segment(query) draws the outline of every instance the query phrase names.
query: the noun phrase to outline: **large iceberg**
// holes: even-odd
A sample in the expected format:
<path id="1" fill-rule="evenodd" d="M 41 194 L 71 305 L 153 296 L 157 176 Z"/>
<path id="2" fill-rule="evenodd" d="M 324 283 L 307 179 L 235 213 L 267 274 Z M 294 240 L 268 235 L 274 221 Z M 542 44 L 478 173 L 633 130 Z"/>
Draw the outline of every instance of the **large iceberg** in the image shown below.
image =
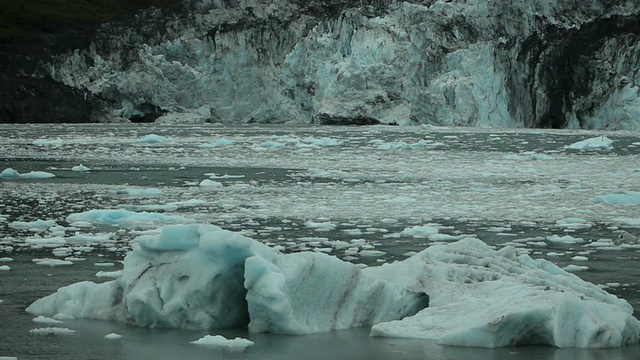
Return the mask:
<path id="1" fill-rule="evenodd" d="M 638 342 L 640 334 L 640 322 L 632 316 L 633 310 L 628 303 L 544 260 L 534 260 L 526 255 L 517 256 L 514 248 L 508 247 L 496 251 L 478 239 L 465 239 L 445 245 L 435 245 L 404 261 L 363 269 L 323 253 L 303 253 L 283 254 L 258 242 L 215 226 L 194 224 L 165 226 L 160 234 L 139 237 L 125 261 L 122 277 L 105 283 L 80 282 L 60 289 L 55 293 L 36 301 L 27 308 L 28 312 L 40 315 L 64 314 L 76 317 L 123 321 L 139 326 L 206 329 L 245 326 L 251 331 L 290 334 L 306 334 L 360 326 L 372 326 L 372 336 L 406 337 L 432 339 L 448 345 L 495 347 L 529 344 L 545 344 L 558 347 L 616 347 Z"/>

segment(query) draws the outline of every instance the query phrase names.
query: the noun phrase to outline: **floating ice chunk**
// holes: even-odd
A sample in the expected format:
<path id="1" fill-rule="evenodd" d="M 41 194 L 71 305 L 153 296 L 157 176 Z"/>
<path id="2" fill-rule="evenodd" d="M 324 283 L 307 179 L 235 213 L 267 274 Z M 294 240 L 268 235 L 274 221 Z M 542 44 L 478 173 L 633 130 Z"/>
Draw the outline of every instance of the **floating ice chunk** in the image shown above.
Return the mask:
<path id="1" fill-rule="evenodd" d="M 82 242 L 106 242 L 111 240 L 115 234 L 114 233 L 100 234 L 84 234 L 76 233 L 76 234 L 68 237 L 64 239 L 67 243 Z"/>
<path id="2" fill-rule="evenodd" d="M 9 271 L 10 269 L 10 267 L 6 265 L 2 265 L 1 267 L 0 265 L 0 271 Z"/>
<path id="3" fill-rule="evenodd" d="M 286 146 L 285 144 L 280 142 L 274 141 L 266 141 L 261 143 L 260 142 L 259 146 L 265 148 L 281 148 Z"/>
<path id="4" fill-rule="evenodd" d="M 575 272 L 584 271 L 589 269 L 588 266 L 583 266 L 570 264 L 570 265 L 565 266 L 563 269 L 569 272 Z"/>
<path id="5" fill-rule="evenodd" d="M 0 360 L 18 360 L 18 358 L 17 357 L 5 356 L 0 356 Z"/>
<path id="6" fill-rule="evenodd" d="M 329 231 L 334 229 L 338 226 L 337 225 L 329 221 L 325 222 L 320 222 L 308 221 L 303 224 L 307 227 L 315 229 L 319 231 Z"/>
<path id="7" fill-rule="evenodd" d="M 640 218 L 615 218 L 617 219 L 613 219 L 621 225 L 621 226 L 632 227 L 636 227 L 640 228 Z"/>
<path id="8" fill-rule="evenodd" d="M 56 293 L 36 301 L 26 309 L 33 314 L 67 314 L 79 317 L 125 321 L 138 326 L 197 328 L 206 329 L 249 325 L 249 330 L 291 334 L 302 334 L 376 324 L 372 329 L 372 335 L 432 339 L 447 345 L 494 347 L 533 344 L 545 344 L 558 347 L 616 347 L 638 342 L 640 335 L 640 322 L 633 317 L 633 309 L 630 304 L 544 260 L 534 260 L 526 255 L 518 255 L 512 246 L 496 251 L 478 239 L 466 239 L 444 245 L 435 245 L 401 262 L 363 269 L 322 253 L 296 253 L 284 255 L 239 234 L 228 232 L 211 225 L 165 226 L 160 235 L 149 235 L 139 238 L 126 258 L 122 278 L 100 284 L 82 282 L 61 288 Z"/>
<path id="9" fill-rule="evenodd" d="M 635 243 L 638 241 L 637 237 L 632 234 L 628 232 L 623 230 L 624 231 L 621 231 L 616 240 L 616 244 L 622 244 L 627 243 L 627 244 L 631 243 Z"/>
<path id="10" fill-rule="evenodd" d="M 70 223 L 74 223 L 80 221 L 85 221 L 94 224 L 119 225 L 127 225 L 155 223 L 184 223 L 191 222 L 194 220 L 179 216 L 172 216 L 159 213 L 137 212 L 113 209 L 97 209 L 69 215 L 66 220 Z"/>
<path id="11" fill-rule="evenodd" d="M 426 295 L 408 291 L 401 286 L 366 273 L 351 264 L 321 253 L 306 253 L 283 255 L 255 241 L 210 225 L 166 226 L 160 235 L 149 235 L 138 238 L 132 252 L 126 258 L 121 279 L 99 284 L 83 282 L 59 289 L 55 294 L 37 301 L 27 311 L 37 314 L 63 313 L 79 317 L 126 321 L 137 326 L 211 329 L 247 325 L 254 331 L 264 331 L 301 334 L 360 326 L 397 318 L 413 313 L 426 305 Z M 113 301 L 116 296 L 122 301 Z"/>
<path id="12" fill-rule="evenodd" d="M 34 322 L 42 324 L 49 324 L 47 325 L 60 324 L 64 322 L 59 320 L 58 320 L 51 318 L 50 318 L 43 316 L 39 316 L 31 320 Z"/>
<path id="13" fill-rule="evenodd" d="M 16 230 L 28 230 L 34 232 L 41 232 L 45 231 L 49 228 L 56 225 L 56 220 L 43 220 L 39 219 L 39 220 L 28 222 L 16 221 L 9 223 L 9 227 Z"/>
<path id="14" fill-rule="evenodd" d="M 12 258 L 8 257 L 1 257 L 0 260 L 0 262 L 10 262 L 15 261 Z"/>
<path id="15" fill-rule="evenodd" d="M 65 239 L 62 237 L 56 237 L 44 238 L 36 237 L 33 237 L 25 239 L 25 244 L 36 245 L 51 245 L 51 247 L 57 246 L 61 246 L 65 244 Z"/>
<path id="16" fill-rule="evenodd" d="M 574 143 L 565 147 L 565 149 L 572 150 L 609 150 L 614 149 L 612 145 L 613 141 L 605 136 L 599 136 Z"/>
<path id="17" fill-rule="evenodd" d="M 153 134 L 149 134 L 137 140 L 137 142 L 140 143 L 152 144 L 165 143 L 172 141 L 171 139 L 159 135 Z"/>
<path id="18" fill-rule="evenodd" d="M 561 236 L 557 235 L 554 235 L 546 237 L 547 241 L 549 241 L 554 243 L 573 244 L 578 243 L 582 243 L 585 241 L 581 238 L 576 238 L 569 235 Z"/>
<path id="19" fill-rule="evenodd" d="M 4 300 L 0 299 L 0 305 L 4 303 Z"/>
<path id="20" fill-rule="evenodd" d="M 587 261 L 588 259 L 587 257 L 583 256 L 575 256 L 571 258 L 574 261 Z"/>
<path id="21" fill-rule="evenodd" d="M 64 144 L 63 140 L 61 138 L 51 139 L 40 138 L 33 141 L 32 144 L 35 146 L 60 146 Z"/>
<path id="22" fill-rule="evenodd" d="M 41 265 L 53 267 L 58 266 L 73 265 L 73 262 L 65 260 L 55 259 L 51 259 L 45 258 L 47 259 L 35 259 L 32 261 L 38 265 Z"/>
<path id="23" fill-rule="evenodd" d="M 215 187 L 223 187 L 223 184 L 219 182 L 213 181 L 209 179 L 204 179 L 206 180 L 202 180 L 199 184 L 200 187 L 214 188 Z"/>
<path id="24" fill-rule="evenodd" d="M 581 218 L 568 218 L 556 221 L 557 226 L 568 228 L 571 229 L 580 229 L 591 228 L 592 224 Z"/>
<path id="25" fill-rule="evenodd" d="M 599 196 L 594 198 L 593 201 L 595 203 L 602 203 L 614 205 L 640 205 L 640 193 L 634 193 L 630 194 L 612 194 Z"/>
<path id="26" fill-rule="evenodd" d="M 104 271 L 100 271 L 95 274 L 96 277 L 103 278 L 117 278 L 121 277 L 122 273 L 122 270 L 119 270 L 115 271 L 109 271 L 111 272 Z"/>
<path id="27" fill-rule="evenodd" d="M 105 335 L 105 338 L 112 340 L 114 340 L 122 338 L 122 335 L 115 333 L 112 333 Z"/>
<path id="28" fill-rule="evenodd" d="M 151 197 L 160 196 L 164 194 L 162 190 L 155 188 L 129 188 L 127 189 L 121 189 L 114 191 L 110 191 L 109 194 L 120 195 L 124 195 L 128 197 Z"/>
<path id="29" fill-rule="evenodd" d="M 28 173 L 20 174 L 15 170 L 11 168 L 7 168 L 0 173 L 0 178 L 11 179 L 43 179 L 52 178 L 56 175 L 46 172 L 40 171 L 32 171 Z"/>
<path id="30" fill-rule="evenodd" d="M 307 137 L 302 140 L 303 142 L 316 146 L 337 146 L 341 144 L 342 143 L 333 138 L 329 137 L 316 138 L 314 137 Z"/>
<path id="31" fill-rule="evenodd" d="M 425 238 L 439 233 L 439 229 L 435 227 L 427 226 L 413 226 L 415 227 L 405 228 L 399 235 L 406 236 L 410 236 L 418 238 Z"/>
<path id="32" fill-rule="evenodd" d="M 526 255 L 517 256 L 514 248 L 506 247 L 498 251 L 491 250 L 489 246 L 476 239 L 467 239 L 451 244 L 433 246 L 405 261 L 380 267 L 380 271 L 408 272 L 426 266 L 420 273 L 427 274 L 428 281 L 422 284 L 424 291 L 430 295 L 429 307 L 410 317 L 373 326 L 371 336 L 405 337 L 435 340 L 444 345 L 487 347 L 497 347 L 532 344 L 545 344 L 557 347 L 615 347 L 637 342 L 640 329 L 640 322 L 631 316 L 633 309 L 627 302 L 605 292 L 596 285 L 590 284 L 544 260 L 534 260 Z"/>
<path id="33" fill-rule="evenodd" d="M 253 345 L 255 343 L 250 340 L 238 337 L 234 339 L 227 339 L 220 335 L 205 335 L 205 336 L 197 340 L 190 342 L 193 344 L 209 346 L 218 347 L 230 348 L 237 349 L 243 349 Z"/>
<path id="34" fill-rule="evenodd" d="M 220 138 L 215 141 L 212 143 L 216 146 L 226 146 L 233 145 L 234 142 L 231 140 L 224 138 Z"/>
<path id="35" fill-rule="evenodd" d="M 86 172 L 91 170 L 91 169 L 81 164 L 80 165 L 74 166 L 70 169 L 73 171 L 78 172 Z"/>
<path id="36" fill-rule="evenodd" d="M 44 335 L 54 334 L 59 335 L 66 335 L 75 333 L 75 330 L 67 329 L 69 328 L 55 327 L 48 327 L 44 328 L 38 328 L 29 330 L 29 332 L 33 334 Z"/>
<path id="37" fill-rule="evenodd" d="M 362 257 L 377 257 L 382 256 L 386 254 L 384 251 L 374 250 L 361 250 L 358 254 Z"/>

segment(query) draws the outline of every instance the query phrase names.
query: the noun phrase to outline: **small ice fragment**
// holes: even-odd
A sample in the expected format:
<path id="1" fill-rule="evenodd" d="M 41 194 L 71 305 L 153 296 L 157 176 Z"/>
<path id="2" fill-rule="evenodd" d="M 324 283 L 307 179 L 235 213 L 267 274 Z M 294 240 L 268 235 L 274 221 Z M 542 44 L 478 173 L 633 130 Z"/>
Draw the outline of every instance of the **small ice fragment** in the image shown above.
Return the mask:
<path id="1" fill-rule="evenodd" d="M 111 272 L 104 271 L 100 271 L 95 274 L 96 277 L 103 278 L 117 278 L 121 277 L 122 273 L 122 270 L 119 270 L 115 271 L 109 271 Z"/>
<path id="2" fill-rule="evenodd" d="M 118 339 L 122 338 L 122 335 L 115 333 L 112 333 L 105 335 L 105 338 L 112 340 Z"/>
<path id="3" fill-rule="evenodd" d="M 5 265 L 1 266 L 0 267 L 0 271 L 9 271 L 10 269 L 10 267 Z"/>
<path id="4" fill-rule="evenodd" d="M 29 330 L 30 333 L 42 335 L 55 334 L 60 334 L 62 335 L 75 333 L 75 330 L 67 329 L 69 328 L 55 327 L 47 327 L 45 328 L 37 328 Z"/>
<path id="5" fill-rule="evenodd" d="M 207 179 L 203 180 L 199 183 L 200 188 L 201 187 L 223 187 L 223 184 L 219 182 L 214 181 Z"/>
<path id="6" fill-rule="evenodd" d="M 589 269 L 588 266 L 584 266 L 576 265 L 570 264 L 572 265 L 565 266 L 563 269 L 569 272 L 573 272 L 584 271 Z"/>
<path id="7" fill-rule="evenodd" d="M 83 172 L 90 171 L 91 169 L 81 164 L 80 165 L 74 166 L 70 169 L 73 171 L 78 172 Z"/>
<path id="8" fill-rule="evenodd" d="M 149 134 L 142 138 L 137 140 L 138 143 L 144 143 L 153 144 L 170 142 L 172 140 L 170 139 L 159 135 L 153 134 Z"/>
<path id="9" fill-rule="evenodd" d="M 43 316 L 39 316 L 31 320 L 36 323 L 52 325 L 53 324 L 59 324 L 64 322 L 56 319 L 50 318 Z"/>
<path id="10" fill-rule="evenodd" d="M 197 340 L 190 342 L 193 344 L 209 346 L 221 347 L 239 349 L 243 349 L 250 346 L 254 344 L 252 341 L 238 337 L 230 340 L 220 335 L 207 335 Z"/>
<path id="11" fill-rule="evenodd" d="M 101 263 L 94 263 L 94 266 L 99 267 L 111 267 L 115 266 L 115 264 L 110 262 L 105 262 Z"/>

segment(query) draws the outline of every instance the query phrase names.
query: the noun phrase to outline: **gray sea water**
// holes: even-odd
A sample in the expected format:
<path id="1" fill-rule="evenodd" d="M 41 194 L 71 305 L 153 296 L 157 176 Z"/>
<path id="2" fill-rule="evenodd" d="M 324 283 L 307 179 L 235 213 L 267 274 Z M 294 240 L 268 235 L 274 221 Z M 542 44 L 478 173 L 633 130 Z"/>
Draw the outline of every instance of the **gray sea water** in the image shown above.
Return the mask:
<path id="1" fill-rule="evenodd" d="M 535 258 L 545 258 L 562 267 L 570 265 L 586 266 L 577 275 L 623 298 L 640 311 L 639 248 L 633 245 L 604 247 L 588 245 L 613 240 L 622 229 L 640 236 L 640 230 L 624 219 L 640 219 L 640 204 L 603 204 L 594 200 L 599 195 L 640 193 L 640 139 L 635 132 L 606 133 L 518 130 L 366 127 L 358 128 L 308 127 L 215 127 L 104 125 L 65 126 L 61 125 L 0 126 L 0 171 L 10 167 L 24 173 L 43 170 L 57 176 L 50 179 L 0 179 L 0 258 L 10 258 L 9 271 L 0 272 L 0 355 L 24 359 L 498 359 L 639 359 L 640 348 L 636 345 L 618 349 L 559 349 L 537 346 L 490 349 L 445 347 L 426 340 L 371 338 L 367 327 L 305 336 L 290 336 L 250 333 L 245 329 L 209 330 L 144 329 L 107 321 L 69 320 L 62 325 L 76 332 L 68 335 L 37 335 L 28 331 L 42 326 L 23 310 L 35 300 L 76 281 L 109 281 L 95 276 L 98 271 L 117 271 L 135 236 L 162 224 L 139 224 L 131 226 L 96 225 L 89 228 L 68 228 L 67 215 L 93 209 L 120 208 L 176 214 L 236 231 L 289 252 L 313 250 L 345 258 L 344 251 L 326 241 L 358 241 L 384 254 L 379 256 L 347 258 L 353 262 L 373 266 L 402 259 L 431 245 L 432 240 L 397 234 L 414 225 L 438 224 L 446 235 L 474 236 L 497 248 L 510 245 Z M 74 256 L 86 259 L 67 266 L 50 267 L 36 264 L 33 259 L 56 258 L 51 245 L 34 245 L 27 240 L 54 236 L 51 230 L 17 229 L 10 224 L 50 219 L 67 228 L 63 234 L 111 234 L 110 241 L 67 244 Z M 189 343 L 207 334 L 246 337 L 256 344 L 243 351 L 205 348 Z M 614 140 L 612 150 L 567 151 L 564 146 L 599 135 Z M 222 185 L 209 189 L 198 185 L 212 173 L 223 175 L 213 179 Z M 563 243 L 547 241 L 551 235 L 578 237 L 581 242 Z M 163 135 L 169 141 L 162 143 L 139 142 L 147 134 Z M 329 222 L 335 226 L 322 230 L 308 226 L 308 221 Z M 141 195 L 127 190 L 159 189 L 159 195 Z M 562 226 L 562 219 L 580 219 L 579 226 Z M 79 163 L 92 169 L 86 173 L 70 170 Z M 103 336 L 113 332 L 124 336 L 110 341 Z M 224 138 L 232 143 L 220 147 L 215 141 Z M 576 255 L 587 257 L 587 261 L 574 261 Z M 114 263 L 111 267 L 95 266 L 99 263 Z"/>

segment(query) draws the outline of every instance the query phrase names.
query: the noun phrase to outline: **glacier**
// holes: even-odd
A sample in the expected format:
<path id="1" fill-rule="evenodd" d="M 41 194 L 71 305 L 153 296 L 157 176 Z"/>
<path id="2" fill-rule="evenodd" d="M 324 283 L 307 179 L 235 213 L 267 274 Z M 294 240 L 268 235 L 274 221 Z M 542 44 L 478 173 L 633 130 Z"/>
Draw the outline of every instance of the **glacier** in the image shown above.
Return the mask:
<path id="1" fill-rule="evenodd" d="M 565 0 L 515 1 L 508 4 L 498 0 L 439 1 L 351 0 L 300 1 L 236 0 L 232 1 L 186 0 L 173 9 L 150 9 L 127 19 L 102 25 L 89 45 L 61 53 L 44 62 L 47 76 L 84 94 L 98 103 L 90 121 L 155 121 L 159 123 L 276 123 L 440 125 L 451 126 L 577 128 L 619 130 L 640 129 L 640 99 L 637 85 L 640 80 L 640 2 L 591 0 L 579 2 Z"/>
<path id="2" fill-rule="evenodd" d="M 157 327 L 210 329 L 232 327 L 248 327 L 249 331 L 300 335 L 371 325 L 371 336 L 404 337 L 434 340 L 444 345 L 490 347 L 537 344 L 559 347 L 607 348 L 637 343 L 640 336 L 640 322 L 634 317 L 630 304 L 544 260 L 535 260 L 527 255 L 517 255 L 513 247 L 505 247 L 497 251 L 476 238 L 467 238 L 452 243 L 433 245 L 405 260 L 376 267 L 362 268 L 322 253 L 303 252 L 285 254 L 240 234 L 224 230 L 211 224 L 167 225 L 159 233 L 140 236 L 125 259 L 122 274 L 118 279 L 97 284 L 86 281 L 60 288 L 57 292 L 35 301 L 26 310 L 33 314 L 120 321 L 143 327 Z"/>

